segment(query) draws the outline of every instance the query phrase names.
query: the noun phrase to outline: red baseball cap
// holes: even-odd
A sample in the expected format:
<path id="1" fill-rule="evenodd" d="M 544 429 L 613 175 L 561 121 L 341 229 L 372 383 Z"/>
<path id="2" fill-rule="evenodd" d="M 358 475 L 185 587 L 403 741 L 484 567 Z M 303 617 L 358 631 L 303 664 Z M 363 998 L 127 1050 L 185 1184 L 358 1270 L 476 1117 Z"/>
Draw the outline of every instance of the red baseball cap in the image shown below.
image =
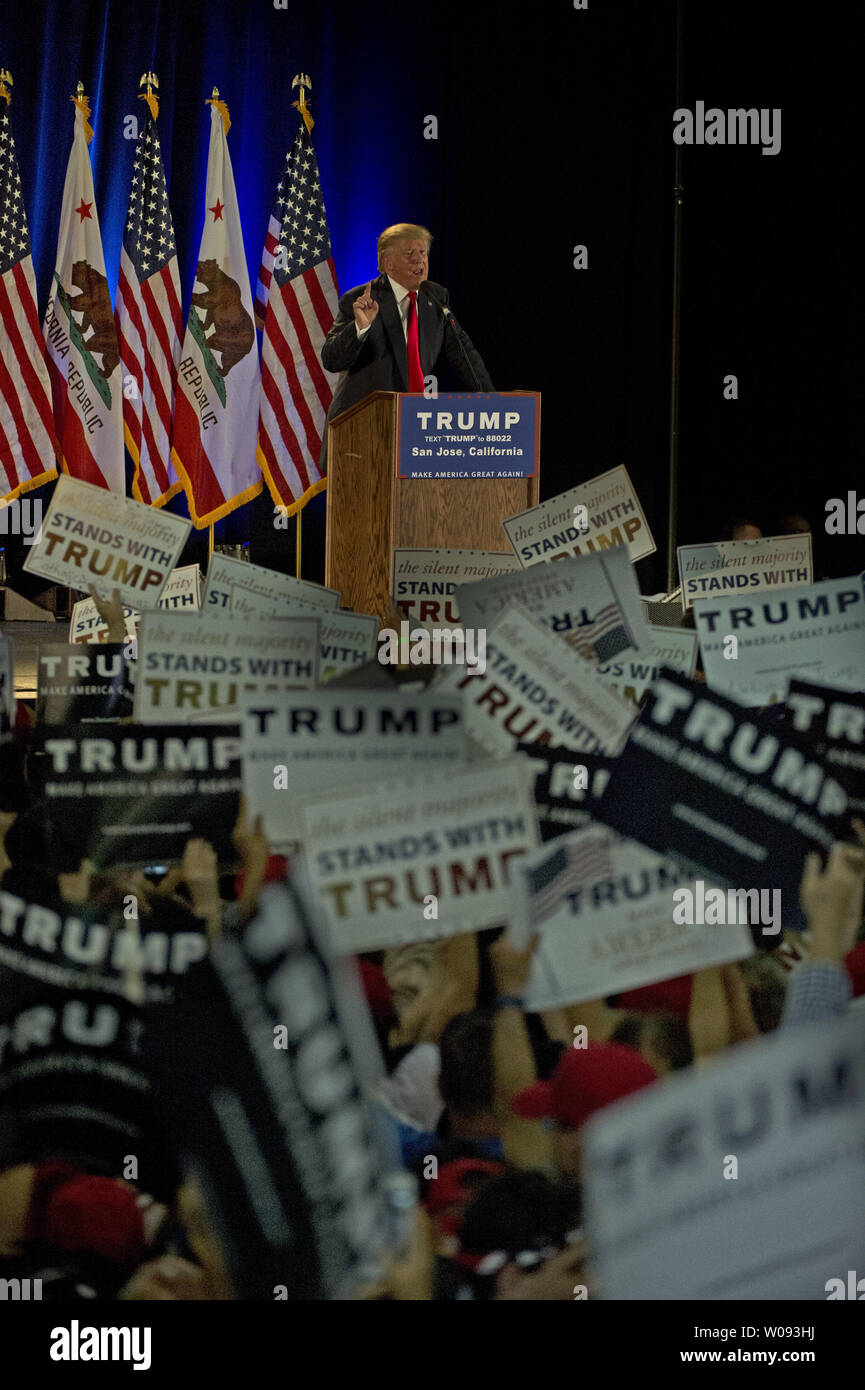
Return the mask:
<path id="1" fill-rule="evenodd" d="M 118 1180 L 81 1172 L 64 1163 L 44 1163 L 35 1166 L 34 1179 L 24 1238 L 68 1252 L 90 1252 L 121 1266 L 131 1268 L 141 1262 L 146 1250 L 145 1227 L 136 1192 Z"/>
<path id="2" fill-rule="evenodd" d="M 597 1111 L 633 1093 L 657 1080 L 657 1073 L 634 1049 L 615 1043 L 596 1043 L 584 1048 L 568 1048 L 560 1059 L 551 1080 L 538 1082 L 520 1092 L 513 1098 L 512 1107 L 516 1114 L 525 1118 L 540 1119 L 551 1117 L 567 1129 L 577 1130 Z"/>

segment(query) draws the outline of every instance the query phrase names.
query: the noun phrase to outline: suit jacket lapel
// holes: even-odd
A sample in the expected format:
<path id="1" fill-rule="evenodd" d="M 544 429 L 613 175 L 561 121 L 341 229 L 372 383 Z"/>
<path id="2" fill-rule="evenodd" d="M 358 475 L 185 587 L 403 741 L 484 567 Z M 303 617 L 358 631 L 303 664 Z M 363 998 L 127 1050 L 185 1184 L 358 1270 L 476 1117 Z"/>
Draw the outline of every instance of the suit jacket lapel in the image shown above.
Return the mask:
<path id="1" fill-rule="evenodd" d="M 420 356 L 424 375 L 432 374 L 438 354 L 436 345 L 439 341 L 439 324 L 442 319 L 441 310 L 431 303 L 422 286 L 418 294 Z"/>
<path id="2" fill-rule="evenodd" d="M 390 340 L 395 362 L 402 381 L 401 391 L 408 391 L 408 362 L 406 341 L 396 301 L 387 276 L 382 273 L 374 284 L 376 298 L 380 306 L 380 313 L 385 330 Z"/>

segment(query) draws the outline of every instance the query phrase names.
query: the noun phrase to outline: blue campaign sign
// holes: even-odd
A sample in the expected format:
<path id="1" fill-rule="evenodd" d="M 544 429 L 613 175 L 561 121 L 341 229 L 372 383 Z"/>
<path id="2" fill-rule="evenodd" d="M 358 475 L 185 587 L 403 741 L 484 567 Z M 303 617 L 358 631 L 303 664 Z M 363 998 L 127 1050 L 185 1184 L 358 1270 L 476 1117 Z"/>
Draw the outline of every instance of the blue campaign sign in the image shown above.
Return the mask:
<path id="1" fill-rule="evenodd" d="M 515 392 L 511 393 L 451 393 L 431 397 L 420 394 L 401 394 L 399 404 L 398 476 L 402 478 L 520 478 L 536 476 L 538 467 L 540 414 L 538 392 Z"/>

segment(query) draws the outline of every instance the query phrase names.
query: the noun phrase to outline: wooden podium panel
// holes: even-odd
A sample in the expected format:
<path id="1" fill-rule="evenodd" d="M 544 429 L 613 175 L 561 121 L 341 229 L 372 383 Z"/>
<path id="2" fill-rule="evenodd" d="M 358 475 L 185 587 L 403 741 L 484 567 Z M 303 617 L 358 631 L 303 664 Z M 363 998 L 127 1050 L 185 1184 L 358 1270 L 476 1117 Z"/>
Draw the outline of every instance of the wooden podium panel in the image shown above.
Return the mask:
<path id="1" fill-rule="evenodd" d="M 397 452 L 399 394 L 379 391 L 343 413 L 329 426 L 325 584 L 341 591 L 343 604 L 385 619 L 391 608 L 392 551 L 396 548 L 437 547 L 510 551 L 501 521 L 538 503 L 540 478 L 494 479 L 399 479 Z"/>

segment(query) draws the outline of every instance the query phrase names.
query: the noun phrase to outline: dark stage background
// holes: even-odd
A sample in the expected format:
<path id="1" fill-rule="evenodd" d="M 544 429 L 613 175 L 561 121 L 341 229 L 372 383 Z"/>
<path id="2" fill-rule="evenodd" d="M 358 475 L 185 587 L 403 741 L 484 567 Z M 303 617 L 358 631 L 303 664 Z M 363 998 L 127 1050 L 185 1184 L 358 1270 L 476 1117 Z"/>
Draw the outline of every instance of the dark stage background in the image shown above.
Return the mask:
<path id="1" fill-rule="evenodd" d="M 300 70 L 311 74 L 314 132 L 340 288 L 345 289 L 375 274 L 375 236 L 384 225 L 403 219 L 425 223 L 435 232 L 430 275 L 450 287 L 453 306 L 487 361 L 496 385 L 543 391 L 542 498 L 621 462 L 629 467 L 660 548 L 638 567 L 643 592 L 665 588 L 669 424 L 675 19 L 673 0 L 591 0 L 582 12 L 568 0 L 513 6 L 491 3 L 298 3 L 277 10 L 271 0 L 152 3 L 0 0 L 0 61 L 14 76 L 12 113 L 43 313 L 55 254 L 62 185 L 72 134 L 71 94 L 80 76 L 91 99 L 95 185 L 110 285 L 115 282 L 135 143 L 123 137 L 124 117 L 140 112 L 138 78 L 152 66 L 160 79 L 160 126 L 187 313 L 201 229 L 211 87 L 216 83 L 232 114 L 229 142 L 241 205 L 250 278 L 254 281 L 275 184 L 297 123 L 290 78 Z M 827 4 L 797 12 L 785 4 L 684 0 L 684 106 L 782 108 L 782 147 L 774 158 L 753 147 L 685 147 L 679 543 L 714 539 L 725 516 L 746 511 L 769 533 L 779 512 L 802 511 L 814 524 L 818 575 L 840 575 L 865 568 L 865 539 L 825 536 L 825 500 L 865 486 L 862 463 L 863 375 L 860 200 L 861 118 L 858 108 L 863 23 L 853 6 Z M 274 531 L 268 494 L 217 526 L 217 541 L 251 540 L 254 560 L 293 571 L 295 530 Z M 304 573 L 323 579 L 323 498 L 304 513 Z M 186 560 L 206 558 L 206 532 L 194 532 Z M 9 542 L 10 579 L 32 592 L 14 568 L 22 553 Z M 723 400 L 723 377 L 738 376 L 739 400 Z M 573 246 L 588 246 L 588 270 L 573 270 Z M 438 116 L 439 139 L 423 139 L 424 116 Z"/>

